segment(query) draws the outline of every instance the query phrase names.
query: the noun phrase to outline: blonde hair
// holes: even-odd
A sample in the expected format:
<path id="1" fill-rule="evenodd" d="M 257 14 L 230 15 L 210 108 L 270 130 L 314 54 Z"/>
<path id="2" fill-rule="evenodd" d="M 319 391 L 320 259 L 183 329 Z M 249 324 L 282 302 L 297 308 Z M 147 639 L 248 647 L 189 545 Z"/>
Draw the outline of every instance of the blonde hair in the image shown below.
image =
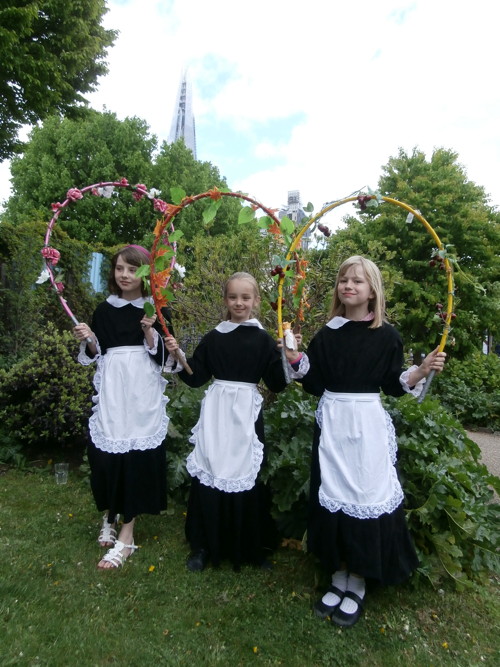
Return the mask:
<path id="1" fill-rule="evenodd" d="M 225 282 L 223 290 L 223 295 L 224 301 L 226 300 L 229 288 L 230 283 L 235 280 L 244 280 L 248 282 L 252 285 L 253 290 L 255 299 L 260 303 L 260 293 L 258 284 L 254 277 L 250 274 L 246 272 L 234 272 Z M 252 310 L 252 316 L 257 316 L 259 311 L 257 307 Z M 228 321 L 231 316 L 228 309 L 226 310 L 225 317 Z"/>
<path id="2" fill-rule="evenodd" d="M 374 318 L 369 328 L 377 328 L 381 326 L 385 319 L 385 298 L 383 288 L 383 280 L 379 269 L 374 262 L 369 259 L 362 256 L 355 255 L 345 260 L 339 268 L 335 283 L 333 294 L 333 298 L 328 318 L 330 319 L 336 316 L 345 316 L 345 305 L 341 303 L 338 293 L 338 288 L 340 280 L 351 267 L 355 266 L 359 266 L 364 273 L 367 280 L 374 295 L 369 301 L 368 307 L 369 311 L 374 313 Z"/>

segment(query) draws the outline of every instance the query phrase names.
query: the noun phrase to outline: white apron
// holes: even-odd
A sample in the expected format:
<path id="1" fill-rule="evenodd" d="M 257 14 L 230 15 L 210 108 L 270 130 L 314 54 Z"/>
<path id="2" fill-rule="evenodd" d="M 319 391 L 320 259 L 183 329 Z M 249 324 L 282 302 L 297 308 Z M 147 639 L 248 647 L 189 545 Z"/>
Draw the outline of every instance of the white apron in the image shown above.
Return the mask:
<path id="1" fill-rule="evenodd" d="M 143 346 L 122 346 L 108 349 L 105 355 L 98 359 L 94 382 L 96 394 L 93 398 L 94 405 L 89 422 L 91 438 L 97 448 L 109 453 L 125 453 L 132 450 L 140 450 L 153 449 L 160 445 L 166 436 L 169 420 L 165 408 L 169 398 L 163 394 L 167 383 L 161 374 L 160 369 Z"/>
<path id="2" fill-rule="evenodd" d="M 255 422 L 259 414 L 263 400 L 255 384 L 250 383 L 215 380 L 205 393 L 202 403 L 199 421 L 192 430 L 191 442 L 195 447 L 187 458 L 187 469 L 190 475 L 199 479 L 202 484 L 227 492 L 239 492 L 249 490 L 254 486 L 263 458 L 263 443 L 259 440 L 255 431 Z"/>
<path id="3" fill-rule="evenodd" d="M 319 503 L 332 513 L 340 510 L 349 515 L 361 519 L 376 518 L 385 513 L 392 513 L 403 502 L 403 493 L 395 468 L 397 446 L 394 428 L 389 415 L 383 408 L 379 394 L 340 393 L 325 391 L 318 406 L 316 418 L 321 430 L 319 446 L 319 459 L 321 475 L 321 483 L 319 491 Z"/>

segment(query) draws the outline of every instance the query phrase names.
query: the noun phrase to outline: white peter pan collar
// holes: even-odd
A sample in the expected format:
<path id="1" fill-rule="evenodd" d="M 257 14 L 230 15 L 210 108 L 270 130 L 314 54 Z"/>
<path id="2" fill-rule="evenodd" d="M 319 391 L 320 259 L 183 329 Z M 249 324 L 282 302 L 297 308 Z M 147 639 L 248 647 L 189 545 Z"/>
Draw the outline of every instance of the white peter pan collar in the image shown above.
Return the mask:
<path id="1" fill-rule="evenodd" d="M 332 329 L 338 329 L 347 323 L 353 321 L 348 319 L 341 316 L 335 316 L 325 325 Z M 372 321 L 374 318 L 374 313 L 370 312 L 361 322 Z"/>
<path id="2" fill-rule="evenodd" d="M 120 308 L 128 305 L 132 305 L 142 310 L 145 302 L 153 303 L 152 298 L 150 297 L 144 297 L 142 296 L 130 301 L 113 294 L 107 297 L 106 301 L 111 305 L 115 307 Z"/>
<path id="3" fill-rule="evenodd" d="M 229 333 L 235 330 L 239 326 L 255 326 L 263 330 L 263 327 L 259 321 L 255 318 L 253 318 L 240 323 L 235 323 L 227 320 L 220 323 L 214 329 L 221 333 Z"/>

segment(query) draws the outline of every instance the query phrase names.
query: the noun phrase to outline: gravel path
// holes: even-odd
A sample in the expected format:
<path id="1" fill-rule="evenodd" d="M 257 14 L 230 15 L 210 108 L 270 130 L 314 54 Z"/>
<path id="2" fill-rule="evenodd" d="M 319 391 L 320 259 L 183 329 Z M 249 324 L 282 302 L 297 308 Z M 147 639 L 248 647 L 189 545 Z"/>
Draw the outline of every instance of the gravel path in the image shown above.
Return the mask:
<path id="1" fill-rule="evenodd" d="M 467 431 L 468 437 L 476 443 L 481 448 L 481 460 L 487 467 L 490 472 L 500 478 L 500 432 Z M 495 493 L 495 500 L 498 501 L 500 500 Z"/>

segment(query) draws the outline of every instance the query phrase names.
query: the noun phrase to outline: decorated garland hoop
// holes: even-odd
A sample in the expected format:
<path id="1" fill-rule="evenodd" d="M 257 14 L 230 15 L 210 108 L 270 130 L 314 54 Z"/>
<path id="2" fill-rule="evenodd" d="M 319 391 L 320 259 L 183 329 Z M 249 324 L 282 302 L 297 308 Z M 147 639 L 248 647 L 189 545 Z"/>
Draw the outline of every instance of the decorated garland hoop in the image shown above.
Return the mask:
<path id="1" fill-rule="evenodd" d="M 249 203 L 253 211 L 261 209 L 278 228 L 280 223 L 274 212 L 252 197 L 239 192 L 225 191 L 214 188 L 208 191 L 192 196 L 184 196 L 178 205 L 169 205 L 164 218 L 157 224 L 151 252 L 150 273 L 151 289 L 157 315 L 164 331 L 167 331 L 167 326 L 162 314 L 161 309 L 169 299 L 165 295 L 167 291 L 164 281 L 165 277 L 169 275 L 168 271 L 158 271 L 158 263 L 161 258 L 163 239 L 170 239 L 167 230 L 172 224 L 175 217 L 185 208 L 195 202 L 208 198 L 212 199 L 215 206 L 224 197 L 240 199 Z M 215 208 L 213 214 L 215 215 Z"/>
<path id="2" fill-rule="evenodd" d="M 53 215 L 47 226 L 44 242 L 44 247 L 40 250 L 45 262 L 45 267 L 38 282 L 49 280 L 52 287 L 56 293 L 65 312 L 71 319 L 76 326 L 80 323 L 72 311 L 63 295 L 64 285 L 55 272 L 55 268 L 61 256 L 58 250 L 50 246 L 51 235 L 61 211 L 71 204 L 82 199 L 85 193 L 90 192 L 94 195 L 110 198 L 115 188 L 121 188 L 131 190 L 134 201 L 140 201 L 144 196 L 152 201 L 154 209 L 158 211 L 163 219 L 169 207 L 167 203 L 157 198 L 158 191 L 154 189 L 148 190 L 146 186 L 142 184 L 132 186 L 123 178 L 118 181 L 109 181 L 92 184 L 81 189 L 72 188 L 66 193 L 66 198 L 62 203 L 58 202 L 52 204 Z M 175 243 L 169 243 L 167 234 L 164 243 L 171 248 L 170 259 L 171 269 L 175 264 L 175 254 L 176 248 Z M 174 232 L 173 223 L 169 231 Z M 167 328 L 165 334 L 170 335 Z"/>
<path id="3" fill-rule="evenodd" d="M 351 202 L 358 202 L 364 208 L 370 200 L 382 201 L 393 204 L 405 210 L 420 221 L 436 243 L 437 248 L 435 254 L 443 264 L 446 272 L 447 280 L 447 309 L 444 319 L 444 326 L 439 345 L 439 353 L 444 350 L 451 327 L 451 322 L 453 315 L 454 293 L 454 278 L 452 265 L 448 257 L 446 249 L 437 233 L 421 213 L 405 203 L 390 197 L 372 194 L 368 195 L 361 195 L 357 194 L 331 203 L 326 206 L 315 215 L 311 217 L 295 236 L 286 256 L 287 261 L 291 260 L 299 245 L 306 231 L 318 222 L 325 214 L 342 205 Z M 283 338 L 282 311 L 282 298 L 284 277 L 280 276 L 278 283 L 278 306 L 277 310 L 278 320 L 278 335 Z M 424 399 L 434 376 L 434 371 L 431 371 L 423 390 L 419 398 L 419 403 Z"/>

